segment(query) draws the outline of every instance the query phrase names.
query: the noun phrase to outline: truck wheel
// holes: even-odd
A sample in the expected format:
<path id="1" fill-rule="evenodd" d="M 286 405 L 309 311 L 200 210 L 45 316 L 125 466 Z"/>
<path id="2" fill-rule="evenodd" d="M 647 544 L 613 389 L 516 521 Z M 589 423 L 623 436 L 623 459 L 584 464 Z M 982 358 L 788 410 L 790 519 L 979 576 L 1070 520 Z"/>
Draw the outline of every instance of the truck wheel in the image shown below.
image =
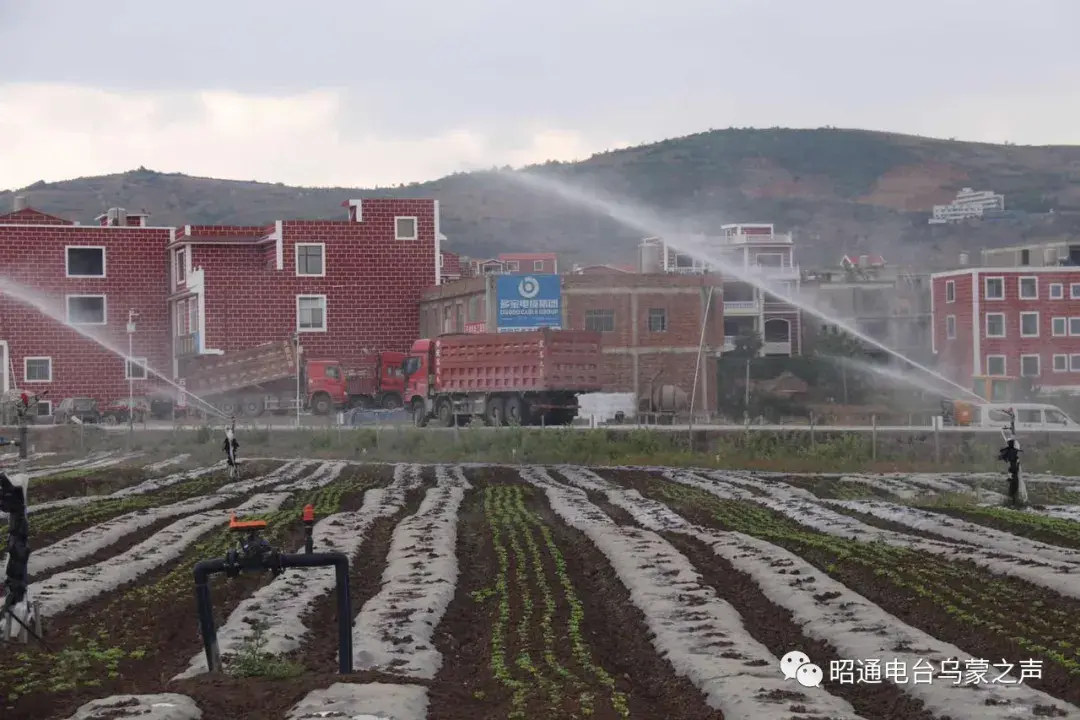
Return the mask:
<path id="1" fill-rule="evenodd" d="M 223 400 L 219 406 L 219 410 L 228 416 L 236 416 L 238 409 L 238 403 L 233 400 Z"/>
<path id="2" fill-rule="evenodd" d="M 400 397 L 395 394 L 386 394 L 382 400 L 382 405 L 383 409 L 392 410 L 404 407 Z"/>
<path id="3" fill-rule="evenodd" d="M 328 415 L 334 407 L 329 396 L 325 394 L 319 394 L 313 399 L 312 408 L 314 414 L 322 416 Z"/>
<path id="4" fill-rule="evenodd" d="M 453 427 L 455 419 L 452 406 L 449 400 L 444 399 L 440 401 L 437 410 L 437 414 L 440 424 L 444 427 Z"/>
<path id="5" fill-rule="evenodd" d="M 512 395 L 505 400 L 504 417 L 507 424 L 517 426 L 522 426 L 528 424 L 528 409 L 523 399 L 520 396 Z"/>
<path id="6" fill-rule="evenodd" d="M 498 427 L 504 424 L 504 403 L 503 398 L 495 397 L 488 400 L 485 415 L 485 419 L 488 425 L 494 427 Z"/>
<path id="7" fill-rule="evenodd" d="M 257 417 L 262 415 L 265 410 L 265 405 L 263 399 L 260 397 L 251 397 L 245 399 L 243 403 L 243 415 L 249 417 Z"/>

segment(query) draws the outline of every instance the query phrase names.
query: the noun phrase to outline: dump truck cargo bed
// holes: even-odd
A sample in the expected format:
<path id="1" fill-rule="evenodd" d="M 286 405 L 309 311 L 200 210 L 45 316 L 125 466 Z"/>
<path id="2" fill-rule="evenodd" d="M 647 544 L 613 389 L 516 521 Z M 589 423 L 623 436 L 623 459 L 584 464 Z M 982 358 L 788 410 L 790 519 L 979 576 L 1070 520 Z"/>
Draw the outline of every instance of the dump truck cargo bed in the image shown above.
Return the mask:
<path id="1" fill-rule="evenodd" d="M 596 392 L 602 389 L 601 375 L 603 363 L 600 332 L 541 329 L 525 332 L 445 335 L 435 339 L 434 385 L 438 393 L 495 393 Z"/>
<path id="2" fill-rule="evenodd" d="M 294 346 L 290 341 L 280 341 L 218 356 L 203 356 L 185 375 L 186 389 L 200 396 L 212 396 L 235 392 L 247 388 L 257 388 L 289 378 L 295 378 L 296 368 Z"/>

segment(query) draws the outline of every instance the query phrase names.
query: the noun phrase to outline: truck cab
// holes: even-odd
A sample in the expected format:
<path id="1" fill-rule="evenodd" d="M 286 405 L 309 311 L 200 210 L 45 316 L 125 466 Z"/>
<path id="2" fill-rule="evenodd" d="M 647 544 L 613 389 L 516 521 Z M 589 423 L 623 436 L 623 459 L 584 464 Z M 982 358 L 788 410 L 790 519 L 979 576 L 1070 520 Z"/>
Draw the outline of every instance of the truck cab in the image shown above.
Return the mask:
<path id="1" fill-rule="evenodd" d="M 306 387 L 313 411 L 319 414 L 325 414 L 334 408 L 368 407 L 372 405 L 388 409 L 401 408 L 405 387 L 403 364 L 404 354 L 399 352 L 384 352 L 377 355 L 372 362 L 366 363 L 351 371 L 335 360 L 308 360 L 305 365 Z"/>
<path id="2" fill-rule="evenodd" d="M 333 408 L 344 406 L 347 401 L 346 382 L 341 365 L 337 360 L 308 360 L 304 366 L 304 385 L 307 395 L 311 400 L 311 406 L 314 413 L 322 415 L 328 414 Z"/>
<path id="3" fill-rule="evenodd" d="M 408 356 L 403 359 L 401 366 L 404 376 L 406 405 L 415 410 L 424 410 L 434 378 L 432 376 L 432 354 L 434 347 L 434 341 L 430 339 L 421 339 L 415 341 Z"/>

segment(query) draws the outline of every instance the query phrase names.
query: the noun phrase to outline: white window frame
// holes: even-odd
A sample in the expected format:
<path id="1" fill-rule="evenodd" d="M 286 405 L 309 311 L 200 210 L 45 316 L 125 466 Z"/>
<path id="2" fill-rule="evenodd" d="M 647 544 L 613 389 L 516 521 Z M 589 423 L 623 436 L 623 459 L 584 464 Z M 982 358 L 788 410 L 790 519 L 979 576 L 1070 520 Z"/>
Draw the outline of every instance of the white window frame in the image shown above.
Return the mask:
<path id="1" fill-rule="evenodd" d="M 394 216 L 394 231 L 396 240 L 410 241 L 417 240 L 419 236 L 418 218 L 415 216 Z M 413 223 L 413 231 L 412 236 L 406 236 L 401 234 L 399 224 L 400 220 L 411 220 Z"/>
<path id="2" fill-rule="evenodd" d="M 1037 354 L 1020 354 L 1020 377 L 1028 377 L 1037 378 L 1041 376 L 1041 355 Z M 1034 358 L 1037 364 L 1036 373 L 1034 374 L 1024 374 L 1024 362 L 1025 358 L 1028 359 Z"/>
<path id="3" fill-rule="evenodd" d="M 1052 337 L 1064 337 L 1068 336 L 1069 318 L 1065 317 L 1052 317 Z M 1061 332 L 1058 332 L 1058 324 L 1060 320 L 1061 326 Z"/>
<path id="4" fill-rule="evenodd" d="M 946 339 L 956 339 L 956 315 L 948 315 L 946 318 L 945 329 L 946 327 Z"/>
<path id="5" fill-rule="evenodd" d="M 1039 311 L 1024 311 L 1019 313 L 1019 324 L 1020 336 L 1026 338 L 1035 338 L 1039 337 L 1040 325 L 1041 320 Z M 1034 315 L 1036 324 L 1035 330 L 1035 334 L 1028 334 L 1024 332 L 1024 317 Z"/>
<path id="6" fill-rule="evenodd" d="M 183 246 L 178 248 L 174 252 L 174 277 L 176 285 L 186 284 L 187 276 L 187 261 L 189 248 Z"/>
<path id="7" fill-rule="evenodd" d="M 65 254 L 65 277 L 69 278 L 90 279 L 103 279 L 107 278 L 107 255 L 106 246 L 74 245 L 66 245 L 64 250 Z M 74 249 L 87 250 L 100 250 L 102 255 L 102 273 L 99 275 L 73 275 L 70 271 L 70 261 L 69 250 L 76 250 Z"/>
<path id="8" fill-rule="evenodd" d="M 1053 354 L 1052 366 L 1053 372 L 1058 373 L 1069 372 L 1069 354 Z M 1057 365 L 1059 359 L 1063 360 L 1063 367 L 1059 369 Z"/>
<path id="9" fill-rule="evenodd" d="M 1080 372 L 1080 353 L 1074 353 L 1069 356 L 1070 358 L 1069 364 L 1070 366 L 1070 372 Z"/>
<path id="10" fill-rule="evenodd" d="M 987 338 L 993 338 L 997 339 L 1006 337 L 1007 335 L 1006 317 L 1005 313 L 986 313 L 984 317 L 984 336 Z M 993 335 L 989 333 L 989 319 L 993 316 L 1001 317 L 1002 322 L 1001 323 L 1002 333 L 999 335 Z"/>
<path id="11" fill-rule="evenodd" d="M 648 308 L 646 318 L 646 328 L 649 333 L 656 334 L 669 332 L 669 316 L 668 309 L 664 307 L 659 308 Z M 652 328 L 654 313 L 663 313 L 654 316 L 662 318 L 661 324 L 662 328 L 657 330 Z"/>
<path id="12" fill-rule="evenodd" d="M 948 280 L 945 284 L 945 302 L 950 304 L 955 302 L 956 295 L 955 288 L 955 280 Z"/>
<path id="13" fill-rule="evenodd" d="M 294 246 L 294 266 L 295 276 L 300 277 L 325 277 L 327 263 L 325 243 L 311 242 L 297 242 Z M 310 273 L 302 272 L 299 263 L 300 247 L 319 247 L 321 254 L 321 262 L 322 272 L 318 273 Z"/>
<path id="14" fill-rule="evenodd" d="M 1003 301 L 1005 298 L 1005 280 L 1004 276 L 984 277 L 984 299 L 991 301 Z M 989 293 L 988 289 L 992 281 L 998 281 L 1001 285 L 1001 295 L 998 297 L 992 297 Z"/>
<path id="15" fill-rule="evenodd" d="M 107 296 L 104 294 L 71 294 L 65 296 L 65 316 L 67 324 L 74 326 L 103 326 L 108 324 Z M 99 323 L 75 323 L 71 321 L 70 304 L 71 300 L 80 298 L 101 298 L 103 301 L 103 320 Z"/>
<path id="16" fill-rule="evenodd" d="M 29 383 L 51 383 L 53 380 L 53 362 L 51 356 L 34 356 L 24 358 L 24 382 Z M 48 361 L 48 378 L 43 380 L 41 379 L 30 379 L 28 375 L 29 361 L 40 361 L 42 360 Z"/>
<path id="17" fill-rule="evenodd" d="M 1080 330 L 1073 332 L 1073 322 L 1080 323 L 1080 317 L 1068 317 L 1068 324 L 1069 336 L 1075 337 L 1076 336 L 1080 336 Z"/>
<path id="18" fill-rule="evenodd" d="M 1007 357 L 1004 355 L 987 355 L 985 359 L 986 361 L 986 374 L 991 377 L 1007 377 Z M 990 372 L 990 366 L 991 360 L 995 360 L 1000 359 L 1002 363 L 1002 370 L 1000 374 L 995 374 Z"/>
<path id="19" fill-rule="evenodd" d="M 175 332 L 176 336 L 183 336 L 188 334 L 187 329 L 187 320 L 188 318 L 187 299 L 177 300 L 174 306 L 175 322 Z"/>
<path id="20" fill-rule="evenodd" d="M 310 333 L 327 332 L 328 326 L 328 304 L 326 295 L 310 294 L 298 294 L 296 297 L 296 324 L 297 332 Z M 323 315 L 323 326 L 320 328 L 305 328 L 301 327 L 300 306 L 301 300 L 316 299 L 321 300 Z"/>
<path id="21" fill-rule="evenodd" d="M 1049 287 L 1049 296 L 1051 300 L 1059 300 L 1064 298 L 1064 286 L 1060 283 L 1052 283 Z"/>
<path id="22" fill-rule="evenodd" d="M 43 414 L 39 411 L 37 414 L 38 417 L 45 416 L 52 416 L 53 412 L 52 401 L 50 400 L 38 400 L 37 403 L 39 409 L 41 405 L 46 405 L 48 408 L 48 412 Z"/>
<path id="23" fill-rule="evenodd" d="M 131 356 L 125 358 L 125 380 L 134 380 L 136 381 L 148 379 L 149 375 L 147 368 L 148 364 L 147 358 Z M 142 372 L 141 376 L 132 373 L 132 368 L 139 368 Z"/>
<path id="24" fill-rule="evenodd" d="M 1020 276 L 1017 281 L 1017 286 L 1018 298 L 1021 300 L 1039 300 L 1039 281 L 1038 276 Z M 1025 296 L 1023 293 L 1023 286 L 1025 279 L 1034 282 L 1034 295 L 1030 296 Z"/>
<path id="25" fill-rule="evenodd" d="M 1080 283 L 1070 283 L 1070 299 L 1080 299 Z"/>
<path id="26" fill-rule="evenodd" d="M 754 254 L 754 266 L 762 268 L 770 268 L 777 269 L 786 267 L 790 265 L 790 263 L 785 263 L 785 253 L 779 252 L 759 252 Z M 761 258 L 770 258 L 772 257 L 778 257 L 781 262 L 777 265 L 765 265 L 761 264 Z"/>
<path id="27" fill-rule="evenodd" d="M 544 270 L 545 262 L 544 260 L 533 260 L 533 272 L 540 272 Z"/>
<path id="28" fill-rule="evenodd" d="M 188 298 L 187 307 L 188 317 L 186 325 L 187 334 L 194 334 L 200 332 L 200 320 L 199 303 L 197 298 L 202 296 L 193 296 Z M 193 318 L 195 322 L 191 322 Z"/>

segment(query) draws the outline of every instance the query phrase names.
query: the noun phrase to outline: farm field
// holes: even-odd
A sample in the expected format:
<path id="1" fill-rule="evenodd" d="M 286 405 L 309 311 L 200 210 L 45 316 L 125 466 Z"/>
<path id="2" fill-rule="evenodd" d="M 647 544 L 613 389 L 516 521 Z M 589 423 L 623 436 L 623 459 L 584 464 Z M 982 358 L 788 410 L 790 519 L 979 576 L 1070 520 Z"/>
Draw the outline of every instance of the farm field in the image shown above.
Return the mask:
<path id="1" fill-rule="evenodd" d="M 1028 478 L 1032 508 L 1021 511 L 1001 507 L 1002 476 L 970 474 L 798 475 L 685 469 L 466 464 L 422 465 L 291 459 L 248 459 L 238 481 L 229 481 L 223 465 L 123 453 L 96 453 L 77 458 L 42 458 L 30 474 L 31 596 L 39 605 L 47 648 L 35 642 L 0 644 L 0 715 L 6 720 L 139 717 L 147 720 L 369 718 L 384 720 L 542 718 L 671 718 L 675 720 L 946 720 L 1080 719 L 1080 480 L 1045 476 Z M 303 551 L 302 510 L 314 506 L 314 550 L 344 552 L 350 559 L 353 674 L 338 675 L 338 628 L 332 567 L 213 578 L 210 585 L 224 674 L 208 674 L 195 608 L 192 573 L 196 561 L 222 557 L 237 541 L 226 529 L 230 515 L 268 521 L 263 537 L 284 552 Z M 783 676 L 779 658 L 800 650 L 824 672 L 817 688 Z"/>

